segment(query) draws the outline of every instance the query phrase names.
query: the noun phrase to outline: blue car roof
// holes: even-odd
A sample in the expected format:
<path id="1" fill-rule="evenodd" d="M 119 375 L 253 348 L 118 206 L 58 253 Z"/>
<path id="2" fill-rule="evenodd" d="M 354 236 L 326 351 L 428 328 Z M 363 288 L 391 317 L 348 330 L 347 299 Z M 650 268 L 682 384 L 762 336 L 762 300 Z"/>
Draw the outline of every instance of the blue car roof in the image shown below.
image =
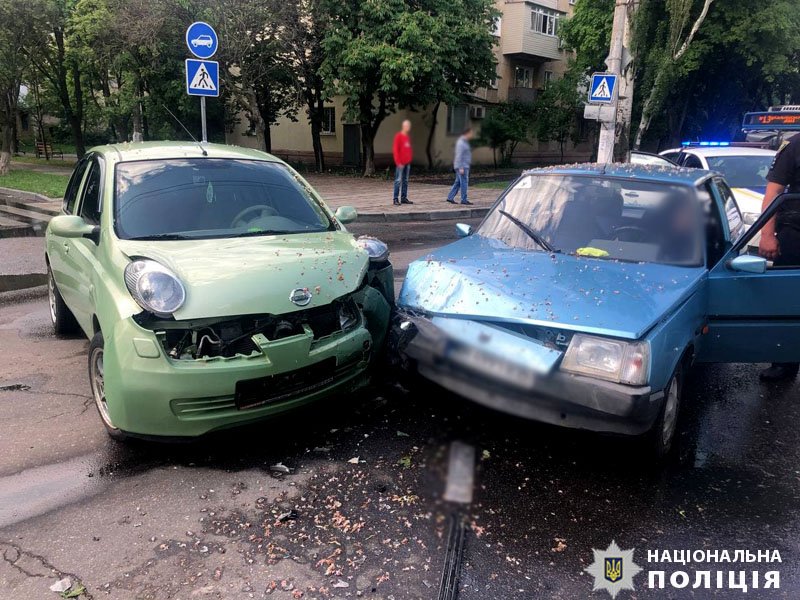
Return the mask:
<path id="1" fill-rule="evenodd" d="M 546 174 L 569 175 L 584 175 L 606 177 L 625 178 L 694 186 L 714 174 L 712 171 L 686 168 L 648 165 L 637 165 L 624 163 L 608 164 L 587 163 L 583 164 L 562 165 L 525 170 L 524 175 L 541 175 Z"/>

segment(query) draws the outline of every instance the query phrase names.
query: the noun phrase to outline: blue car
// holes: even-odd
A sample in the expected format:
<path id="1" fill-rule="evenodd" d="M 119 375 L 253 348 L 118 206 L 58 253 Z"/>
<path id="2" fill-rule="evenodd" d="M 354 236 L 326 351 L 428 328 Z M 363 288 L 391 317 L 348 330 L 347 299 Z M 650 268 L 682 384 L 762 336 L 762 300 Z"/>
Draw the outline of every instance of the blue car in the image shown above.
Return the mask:
<path id="1" fill-rule="evenodd" d="M 631 435 L 644 435 L 659 458 L 669 452 L 675 434 L 684 375 L 693 364 L 705 362 L 800 362 L 800 268 L 774 268 L 765 259 L 748 254 L 748 244 L 783 201 L 798 201 L 800 196 L 783 196 L 747 232 L 730 188 L 719 174 L 701 170 L 635 165 L 581 165 L 527 171 L 504 192 L 477 229 L 461 224 L 456 227 L 463 238 L 410 265 L 399 298 L 392 338 L 398 364 L 466 398 L 515 415 L 562 426 Z"/>

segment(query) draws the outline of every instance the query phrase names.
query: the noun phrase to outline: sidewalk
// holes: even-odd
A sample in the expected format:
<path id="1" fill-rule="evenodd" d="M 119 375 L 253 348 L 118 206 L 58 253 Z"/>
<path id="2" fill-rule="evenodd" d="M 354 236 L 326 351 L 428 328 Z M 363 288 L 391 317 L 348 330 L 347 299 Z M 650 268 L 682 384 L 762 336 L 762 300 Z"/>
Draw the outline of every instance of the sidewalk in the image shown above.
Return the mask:
<path id="1" fill-rule="evenodd" d="M 0 238 L 0 293 L 44 285 L 46 281 L 46 272 L 44 238 L 40 237 L 20 237 L 16 238 Z"/>

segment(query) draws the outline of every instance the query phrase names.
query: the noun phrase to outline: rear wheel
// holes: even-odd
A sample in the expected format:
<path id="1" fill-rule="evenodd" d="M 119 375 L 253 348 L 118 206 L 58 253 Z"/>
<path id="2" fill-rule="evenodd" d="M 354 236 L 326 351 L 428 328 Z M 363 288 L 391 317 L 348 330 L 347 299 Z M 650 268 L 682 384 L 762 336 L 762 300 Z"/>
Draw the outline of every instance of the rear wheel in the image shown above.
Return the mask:
<path id="1" fill-rule="evenodd" d="M 683 373 L 679 364 L 665 389 L 663 405 L 656 421 L 651 430 L 645 435 L 652 455 L 659 460 L 665 458 L 670 452 L 674 444 L 682 395 Z"/>
<path id="2" fill-rule="evenodd" d="M 97 332 L 90 342 L 88 364 L 90 386 L 94 401 L 101 419 L 110 437 L 116 440 L 122 440 L 126 438 L 125 434 L 118 428 L 114 426 L 110 416 L 107 398 L 105 392 L 104 365 L 104 340 L 102 332 Z"/>
<path id="3" fill-rule="evenodd" d="M 47 278 L 48 296 L 50 315 L 54 331 L 58 335 L 66 335 L 76 333 L 78 329 L 78 325 L 72 313 L 66 305 L 57 287 L 51 270 L 48 265 Z"/>

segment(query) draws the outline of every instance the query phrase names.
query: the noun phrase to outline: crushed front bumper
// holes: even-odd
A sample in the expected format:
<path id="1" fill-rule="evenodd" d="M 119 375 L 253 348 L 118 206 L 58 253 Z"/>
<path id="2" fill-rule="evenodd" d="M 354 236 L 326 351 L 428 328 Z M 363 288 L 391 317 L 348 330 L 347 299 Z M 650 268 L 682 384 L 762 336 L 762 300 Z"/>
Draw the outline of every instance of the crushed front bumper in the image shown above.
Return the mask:
<path id="1" fill-rule="evenodd" d="M 546 374 L 520 368 L 519 363 L 489 352 L 478 344 L 465 347 L 464 341 L 455 339 L 425 316 L 408 314 L 400 311 L 393 320 L 388 349 L 400 368 L 417 373 L 428 380 L 477 403 L 517 416 L 555 425 L 601 432 L 635 435 L 643 434 L 653 426 L 663 403 L 663 391 L 653 391 L 647 386 L 634 387 L 560 372 L 556 369 Z M 533 340 L 519 339 L 520 354 L 530 350 L 530 345 L 539 344 Z"/>

